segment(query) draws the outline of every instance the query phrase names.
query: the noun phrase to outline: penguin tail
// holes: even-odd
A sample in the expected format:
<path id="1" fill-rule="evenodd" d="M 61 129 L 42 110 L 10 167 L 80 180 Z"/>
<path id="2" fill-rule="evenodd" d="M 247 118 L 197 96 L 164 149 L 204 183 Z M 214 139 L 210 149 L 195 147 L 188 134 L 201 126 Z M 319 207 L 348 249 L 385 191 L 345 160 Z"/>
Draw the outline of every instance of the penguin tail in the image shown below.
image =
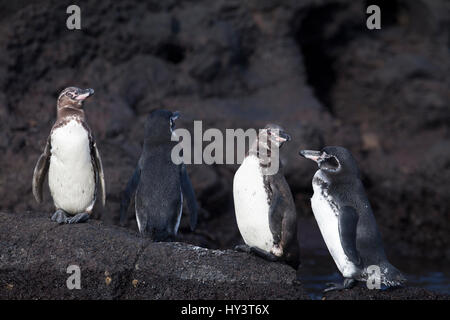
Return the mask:
<path id="1" fill-rule="evenodd" d="M 151 228 L 149 232 L 148 231 L 148 235 L 152 240 L 154 242 L 165 242 L 172 241 L 173 239 L 173 234 L 167 231 L 168 230 L 161 229 Z"/>
<path id="2" fill-rule="evenodd" d="M 402 286 L 407 280 L 403 273 L 395 267 L 389 263 L 385 263 L 380 266 L 381 268 L 382 277 L 381 278 L 381 282 L 388 287 L 391 287 Z"/>

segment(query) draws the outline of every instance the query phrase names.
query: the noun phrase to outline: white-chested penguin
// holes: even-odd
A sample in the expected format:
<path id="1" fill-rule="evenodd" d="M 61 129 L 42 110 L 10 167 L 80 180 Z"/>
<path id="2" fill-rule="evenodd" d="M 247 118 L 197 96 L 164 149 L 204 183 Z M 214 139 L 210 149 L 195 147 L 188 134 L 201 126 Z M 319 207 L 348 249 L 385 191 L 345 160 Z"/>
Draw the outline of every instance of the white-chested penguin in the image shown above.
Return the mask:
<path id="1" fill-rule="evenodd" d="M 135 210 L 138 227 L 141 234 L 148 236 L 155 241 L 163 241 L 171 239 L 176 236 L 181 218 L 183 203 L 183 194 L 186 199 L 190 215 L 190 222 L 191 230 L 194 230 L 197 222 L 197 205 L 194 192 L 187 173 L 184 163 L 178 165 L 173 162 L 171 156 L 172 149 L 178 143 L 170 140 L 175 126 L 174 121 L 179 117 L 179 113 L 162 110 L 155 110 L 147 117 L 143 150 L 136 169 L 123 194 L 120 211 L 120 221 L 124 223 L 131 198 L 135 193 Z"/>
<path id="2" fill-rule="evenodd" d="M 342 147 L 326 147 L 320 151 L 302 150 L 299 155 L 317 162 L 319 169 L 314 176 L 312 183 L 314 192 L 311 202 L 312 209 L 322 235 L 330 253 L 344 278 L 344 282 L 340 284 L 330 284 L 325 291 L 338 290 L 353 287 L 357 281 L 368 281 L 368 267 L 377 266 L 380 272 L 376 273 L 377 268 L 370 271 L 372 279 L 378 278 L 379 283 L 389 287 L 401 285 L 405 280 L 401 272 L 389 263 L 385 254 L 381 237 L 368 199 L 361 181 L 357 164 L 350 152 Z"/>
<path id="3" fill-rule="evenodd" d="M 94 89 L 81 89 L 74 87 L 70 87 L 63 90 L 57 99 L 57 119 L 47 140 L 46 146 L 35 167 L 32 184 L 33 193 L 38 203 L 42 203 L 42 187 L 47 171 L 50 190 L 56 210 L 51 219 L 59 223 L 78 223 L 88 220 L 95 203 L 98 189 L 100 189 L 103 206 L 105 205 L 105 186 L 103 169 L 100 155 L 90 129 L 86 122 L 83 107 L 83 101 L 94 93 Z"/>
<path id="4" fill-rule="evenodd" d="M 270 124 L 259 132 L 258 136 L 250 148 L 248 154 L 235 174 L 233 184 L 233 193 L 236 218 L 239 230 L 246 244 L 235 247 L 237 250 L 252 252 L 271 261 L 285 261 L 297 270 L 299 263 L 299 251 L 297 237 L 297 222 L 296 211 L 291 191 L 284 177 L 278 151 L 284 142 L 290 140 L 290 136 L 280 127 L 276 125 Z M 277 161 L 278 171 L 274 174 L 267 174 L 267 168 L 272 164 L 268 161 Z M 270 157 L 276 147 L 277 157 Z"/>

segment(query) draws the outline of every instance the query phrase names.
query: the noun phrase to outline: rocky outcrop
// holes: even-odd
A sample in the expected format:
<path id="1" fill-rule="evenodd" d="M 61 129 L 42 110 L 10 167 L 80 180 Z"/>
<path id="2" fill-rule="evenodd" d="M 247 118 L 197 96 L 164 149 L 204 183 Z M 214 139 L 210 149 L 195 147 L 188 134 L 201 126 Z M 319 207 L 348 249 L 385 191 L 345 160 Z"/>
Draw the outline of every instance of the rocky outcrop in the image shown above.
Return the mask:
<path id="1" fill-rule="evenodd" d="M 271 299 L 296 300 L 310 299 L 308 293 L 296 278 L 296 272 L 285 264 L 269 262 L 255 256 L 231 250 L 211 250 L 180 242 L 162 243 L 154 243 L 126 229 L 113 226 L 107 226 L 100 222 L 91 220 L 87 223 L 74 225 L 58 225 L 43 215 L 30 213 L 19 214 L 11 213 L 0 213 L 0 299 L 220 299 L 243 299 Z M 366 289 L 361 285 L 353 289 L 324 294 L 323 299 L 449 299 L 450 297 L 420 288 L 400 288 L 383 291 Z M 80 268 L 80 289 L 69 289 L 67 282 L 71 285 L 75 285 L 73 265 Z"/>
<path id="2" fill-rule="evenodd" d="M 75 225 L 58 225 L 35 214 L 14 214 L 0 213 L 0 299 L 309 299 L 301 285 L 292 283 L 296 276 L 295 271 L 284 264 L 268 262 L 252 255 L 228 250 L 211 250 L 177 242 L 171 243 L 154 243 L 122 228 L 104 225 L 100 222 L 96 221 Z M 68 268 L 71 264 L 80 267 L 80 289 L 68 290 L 67 281 L 73 272 L 67 274 Z"/>

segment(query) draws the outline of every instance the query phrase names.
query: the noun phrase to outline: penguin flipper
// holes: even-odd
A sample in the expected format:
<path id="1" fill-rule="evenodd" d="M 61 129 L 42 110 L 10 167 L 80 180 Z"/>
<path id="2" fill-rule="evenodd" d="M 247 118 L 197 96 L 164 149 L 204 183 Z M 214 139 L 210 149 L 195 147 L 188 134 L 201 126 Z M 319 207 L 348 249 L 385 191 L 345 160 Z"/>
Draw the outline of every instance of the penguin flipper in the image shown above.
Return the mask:
<path id="1" fill-rule="evenodd" d="M 135 170 L 127 185 L 125 190 L 122 194 L 122 196 L 120 208 L 120 223 L 123 224 L 125 223 L 126 215 L 131 199 L 131 198 L 134 194 L 138 186 L 140 179 L 141 169 L 139 163 Z"/>
<path id="2" fill-rule="evenodd" d="M 253 253 L 253 254 L 269 261 L 270 261 L 274 262 L 279 260 L 279 258 L 273 254 L 269 252 L 267 252 L 257 247 L 246 245 L 248 244 L 240 244 L 242 245 L 238 245 L 234 248 L 236 251 L 248 253 Z"/>
<path id="3" fill-rule="evenodd" d="M 269 252 L 267 252 L 257 247 L 250 247 L 250 252 L 266 260 L 273 262 L 275 262 L 279 260 L 279 258 L 273 254 Z"/>
<path id="4" fill-rule="evenodd" d="M 355 265 L 359 265 L 361 263 L 361 259 L 356 247 L 356 235 L 357 223 L 359 218 L 357 213 L 354 208 L 349 206 L 345 206 L 341 211 L 338 218 L 339 222 L 338 229 L 339 227 L 339 234 L 342 246 L 345 254 Z"/>
<path id="5" fill-rule="evenodd" d="M 272 188 L 273 192 L 272 194 L 272 198 L 269 210 L 269 227 L 274 239 L 274 241 L 276 244 L 280 243 L 282 235 L 282 228 L 283 218 L 282 213 L 285 211 L 281 208 L 283 204 L 280 193 L 276 187 Z"/>
<path id="6" fill-rule="evenodd" d="M 101 198 L 102 202 L 102 205 L 105 206 L 106 200 L 106 191 L 105 186 L 104 173 L 101 159 L 100 154 L 97 147 L 95 142 L 93 142 L 92 145 L 91 154 L 93 155 L 94 163 L 94 167 L 96 170 L 96 174 L 98 178 L 98 182 L 100 183 L 100 189 L 102 194 Z"/>
<path id="7" fill-rule="evenodd" d="M 50 164 L 51 148 L 50 143 L 50 139 L 48 139 L 44 151 L 39 158 L 36 165 L 34 169 L 32 184 L 32 188 L 33 194 L 37 202 L 41 203 L 43 198 L 42 191 L 42 187 Z"/>
<path id="8" fill-rule="evenodd" d="M 190 223 L 191 231 L 195 230 L 197 223 L 198 211 L 198 207 L 194 191 L 187 172 L 184 162 L 181 166 L 181 186 L 182 192 L 187 201 L 187 205 L 189 210 L 190 218 Z"/>
<path id="9" fill-rule="evenodd" d="M 276 244 L 281 243 L 283 247 L 290 242 L 296 233 L 296 228 L 293 230 L 290 226 L 296 223 L 296 214 L 295 209 L 291 208 L 287 197 L 292 197 L 290 189 L 285 180 L 276 179 L 272 176 L 267 176 L 268 181 L 267 182 L 271 191 L 271 201 L 269 211 L 269 216 L 270 222 L 269 226 Z"/>

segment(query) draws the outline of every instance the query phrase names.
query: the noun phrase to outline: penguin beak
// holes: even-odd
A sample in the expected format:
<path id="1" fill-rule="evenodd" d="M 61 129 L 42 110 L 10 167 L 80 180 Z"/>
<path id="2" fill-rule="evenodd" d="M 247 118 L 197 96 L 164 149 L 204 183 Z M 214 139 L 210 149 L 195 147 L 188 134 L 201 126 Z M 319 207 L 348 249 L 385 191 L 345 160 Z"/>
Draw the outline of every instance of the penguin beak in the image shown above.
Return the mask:
<path id="1" fill-rule="evenodd" d="M 276 139 L 279 142 L 284 142 L 289 141 L 291 140 L 291 136 L 285 132 L 284 131 L 280 131 L 277 136 Z"/>
<path id="2" fill-rule="evenodd" d="M 319 151 L 307 150 L 302 150 L 298 153 L 302 156 L 306 158 L 314 161 L 318 163 L 323 157 L 324 156 L 323 152 Z"/>
<path id="3" fill-rule="evenodd" d="M 284 130 L 280 129 L 274 129 L 268 128 L 270 129 L 265 129 L 274 141 L 279 142 L 280 144 L 291 140 L 291 139 L 290 135 L 285 132 Z"/>
<path id="4" fill-rule="evenodd" d="M 89 97 L 90 96 L 94 94 L 94 89 L 90 88 L 88 89 L 82 90 L 80 94 L 75 98 L 78 101 L 82 101 Z"/>

